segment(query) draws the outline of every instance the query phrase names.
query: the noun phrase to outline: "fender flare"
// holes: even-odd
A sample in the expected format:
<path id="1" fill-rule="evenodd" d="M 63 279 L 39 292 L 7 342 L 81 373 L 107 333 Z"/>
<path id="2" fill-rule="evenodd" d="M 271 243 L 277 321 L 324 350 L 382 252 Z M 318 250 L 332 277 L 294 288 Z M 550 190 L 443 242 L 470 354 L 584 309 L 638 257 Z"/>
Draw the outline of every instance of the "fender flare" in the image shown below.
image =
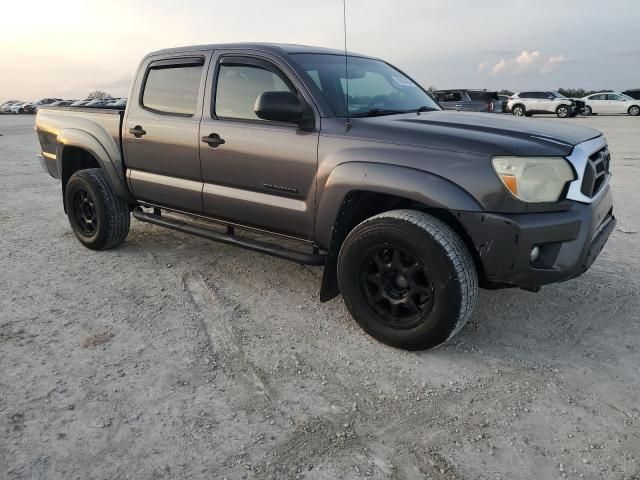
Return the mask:
<path id="1" fill-rule="evenodd" d="M 122 165 L 122 159 L 117 145 L 109 138 L 111 145 L 106 145 L 93 135 L 83 130 L 72 128 L 68 128 L 60 131 L 57 136 L 56 161 L 58 170 L 62 179 L 64 152 L 65 148 L 70 147 L 75 147 L 86 151 L 92 155 L 106 175 L 107 180 L 114 191 L 121 199 L 130 204 L 135 203 L 127 187 L 125 175 Z"/>
<path id="2" fill-rule="evenodd" d="M 482 211 L 483 207 L 472 195 L 457 185 L 439 176 L 417 169 L 381 163 L 351 162 L 338 165 L 329 175 L 322 192 L 317 211 L 316 222 L 316 230 L 317 243 L 328 251 L 324 268 L 320 293 L 320 301 L 325 302 L 340 294 L 337 279 L 337 259 L 341 245 L 348 233 L 346 225 L 342 221 L 345 213 L 343 209 L 351 193 L 358 192 L 383 193 L 412 200 L 429 208 L 465 211 Z"/>
<path id="3" fill-rule="evenodd" d="M 393 195 L 415 201 L 430 208 L 451 210 L 474 211 L 482 211 L 483 207 L 470 193 L 445 178 L 417 169 L 382 163 L 348 162 L 339 165 L 331 172 L 326 181 L 318 204 L 315 229 L 318 244 L 324 248 L 330 244 L 332 227 L 334 226 L 344 200 L 349 193 L 360 191 Z"/>

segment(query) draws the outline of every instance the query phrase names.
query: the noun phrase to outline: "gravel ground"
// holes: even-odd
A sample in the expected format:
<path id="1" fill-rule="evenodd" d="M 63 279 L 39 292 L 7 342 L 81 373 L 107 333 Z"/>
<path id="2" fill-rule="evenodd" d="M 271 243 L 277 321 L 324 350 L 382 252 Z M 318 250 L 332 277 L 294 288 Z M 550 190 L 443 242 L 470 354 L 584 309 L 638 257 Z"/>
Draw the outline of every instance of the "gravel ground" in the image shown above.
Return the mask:
<path id="1" fill-rule="evenodd" d="M 59 184 L 40 169 L 32 116 L 0 116 L 0 479 L 300 478 L 309 479 L 551 479 L 555 478 L 640 479 L 640 250 L 639 245 L 640 119 L 625 117 L 594 117 L 565 120 L 595 127 L 607 133 L 613 158 L 615 209 L 620 223 L 597 262 L 583 277 L 533 293 L 518 290 L 482 291 L 473 318 L 451 342 L 431 352 L 410 353 L 387 347 L 366 336 L 350 318 L 339 298 L 323 305 L 317 300 L 321 271 L 135 222 L 127 241 L 117 250 L 99 253 L 83 248 L 73 235 L 62 210 Z"/>

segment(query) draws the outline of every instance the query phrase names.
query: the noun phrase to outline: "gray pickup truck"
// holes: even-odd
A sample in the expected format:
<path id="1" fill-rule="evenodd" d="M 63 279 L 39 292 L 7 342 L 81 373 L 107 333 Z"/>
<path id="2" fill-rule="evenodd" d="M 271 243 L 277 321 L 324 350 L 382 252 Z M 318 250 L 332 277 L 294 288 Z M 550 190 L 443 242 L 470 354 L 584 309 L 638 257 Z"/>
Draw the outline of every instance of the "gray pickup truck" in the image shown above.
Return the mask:
<path id="1" fill-rule="evenodd" d="M 497 91 L 495 91 L 459 89 L 457 90 L 438 90 L 433 92 L 434 97 L 442 108 L 447 110 L 494 113 L 503 113 L 503 107 L 502 100 Z"/>
<path id="2" fill-rule="evenodd" d="M 615 224 L 609 182 L 610 158 L 606 140 L 599 131 L 550 121 L 527 122 L 508 116 L 442 111 L 425 90 L 392 65 L 374 58 L 342 52 L 312 47 L 266 44 L 231 44 L 177 48 L 150 53 L 142 60 L 134 79 L 126 110 L 61 107 L 39 108 L 36 123 L 43 167 L 61 182 L 64 208 L 77 239 L 88 248 L 99 250 L 116 247 L 127 238 L 131 214 L 141 221 L 307 264 L 324 266 L 320 297 L 323 302 L 341 294 L 352 316 L 369 334 L 388 344 L 411 350 L 437 346 L 455 334 L 471 315 L 479 288 L 521 287 L 535 292 L 542 285 L 566 280 L 584 273 L 598 256 Z M 242 231 L 260 232 L 260 241 Z"/>

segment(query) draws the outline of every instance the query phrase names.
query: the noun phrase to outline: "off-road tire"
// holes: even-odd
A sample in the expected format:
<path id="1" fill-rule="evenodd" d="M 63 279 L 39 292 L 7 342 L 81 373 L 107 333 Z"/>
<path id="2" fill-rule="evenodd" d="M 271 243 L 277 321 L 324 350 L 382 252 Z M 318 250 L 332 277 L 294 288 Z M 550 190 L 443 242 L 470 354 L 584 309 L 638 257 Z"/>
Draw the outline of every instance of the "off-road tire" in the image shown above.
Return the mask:
<path id="1" fill-rule="evenodd" d="M 478 291 L 478 281 L 473 259 L 461 237 L 444 222 L 428 214 L 414 210 L 403 209 L 386 212 L 367 219 L 355 227 L 348 235 L 341 247 L 338 260 L 338 279 L 341 292 L 348 310 L 359 325 L 373 337 L 386 344 L 410 350 L 427 349 L 440 345 L 460 330 L 472 314 Z M 430 310 L 416 314 L 416 320 L 408 326 L 393 325 L 379 313 L 379 306 L 368 300 L 371 296 L 365 291 L 363 276 L 367 265 L 378 265 L 369 259 L 370 252 L 382 249 L 399 249 L 420 262 L 428 274 L 428 282 L 432 287 L 432 301 Z M 415 277 L 408 282 L 414 285 L 417 281 Z"/>
<path id="2" fill-rule="evenodd" d="M 525 116 L 526 114 L 526 108 L 521 104 L 516 104 L 512 109 L 512 114 L 515 116 Z"/>
<path id="3" fill-rule="evenodd" d="M 632 105 L 628 110 L 628 114 L 632 116 L 636 116 L 640 115 L 640 106 L 634 105 Z"/>
<path id="4" fill-rule="evenodd" d="M 127 237 L 130 226 L 130 212 L 127 204 L 116 195 L 106 178 L 105 174 L 100 168 L 93 168 L 76 171 L 70 178 L 65 188 L 65 205 L 70 224 L 78 240 L 86 247 L 93 250 L 104 250 L 113 248 L 121 244 Z M 87 215 L 84 210 L 93 210 L 93 214 Z M 91 221 L 87 221 L 85 217 L 90 217 Z"/>
<path id="5" fill-rule="evenodd" d="M 561 105 L 556 108 L 556 114 L 558 118 L 569 118 L 571 114 L 571 110 L 569 106 L 563 105 Z"/>

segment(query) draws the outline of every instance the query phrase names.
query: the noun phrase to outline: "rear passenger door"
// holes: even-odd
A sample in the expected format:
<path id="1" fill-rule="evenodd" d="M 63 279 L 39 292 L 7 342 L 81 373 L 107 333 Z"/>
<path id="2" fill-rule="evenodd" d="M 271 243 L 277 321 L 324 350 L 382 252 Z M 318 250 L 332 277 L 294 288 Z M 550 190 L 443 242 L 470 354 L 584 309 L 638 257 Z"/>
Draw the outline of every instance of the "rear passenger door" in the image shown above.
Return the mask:
<path id="1" fill-rule="evenodd" d="M 206 74 L 210 52 L 190 52 L 188 56 L 165 55 L 150 57 L 143 62 L 132 90 L 140 95 L 130 100 L 123 128 L 123 141 L 129 186 L 137 199 L 156 205 L 192 212 L 202 212 L 202 179 L 199 152 L 199 125 L 201 118 Z"/>
<path id="2" fill-rule="evenodd" d="M 313 238 L 318 147 L 320 118 L 305 87 L 288 65 L 273 55 L 240 51 L 217 51 L 213 59 L 205 109 L 200 130 L 200 147 L 203 181 L 203 211 L 207 215 L 245 225 L 309 239 Z M 290 91 L 296 94 L 315 115 L 315 128 L 302 130 L 295 124 L 262 120 L 255 115 L 254 106 L 258 97 L 266 91 Z M 206 143 L 211 138 L 220 139 L 217 143 Z"/>

